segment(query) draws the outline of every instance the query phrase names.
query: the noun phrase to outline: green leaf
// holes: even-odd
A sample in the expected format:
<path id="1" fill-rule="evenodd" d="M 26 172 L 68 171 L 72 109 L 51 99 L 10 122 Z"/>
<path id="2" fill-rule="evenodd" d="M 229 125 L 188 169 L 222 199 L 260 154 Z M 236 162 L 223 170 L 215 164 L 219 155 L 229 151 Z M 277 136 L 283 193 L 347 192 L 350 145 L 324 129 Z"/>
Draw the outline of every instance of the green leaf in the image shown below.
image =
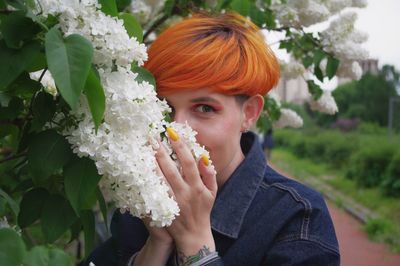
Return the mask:
<path id="1" fill-rule="evenodd" d="M 20 236 L 13 230 L 8 228 L 0 228 L 0 265 L 9 266 L 20 266 L 22 263 L 26 252 L 26 248 L 24 243 Z"/>
<path id="2" fill-rule="evenodd" d="M 0 65 L 0 90 L 2 90 L 10 84 L 30 65 L 40 52 L 40 45 L 36 42 L 34 42 L 27 44 L 19 50 L 11 49 L 6 46 L 3 41 L 0 41 L 0 62 L 2 62 Z"/>
<path id="3" fill-rule="evenodd" d="M 266 21 L 265 21 L 267 29 L 272 29 L 276 28 L 276 24 L 275 15 L 273 11 L 269 9 L 266 9 L 265 12 Z"/>
<path id="4" fill-rule="evenodd" d="M 315 75 L 318 79 L 319 80 L 322 82 L 323 82 L 324 76 L 321 69 L 320 69 L 319 65 L 314 65 L 314 73 Z"/>
<path id="5" fill-rule="evenodd" d="M 232 1 L 233 0 L 218 0 L 217 5 L 215 9 L 217 10 L 215 11 L 221 11 L 219 10 L 223 9 L 227 8 Z"/>
<path id="6" fill-rule="evenodd" d="M 78 219 L 71 225 L 70 230 L 71 234 L 69 243 L 78 238 L 82 228 L 81 220 L 79 219 Z"/>
<path id="7" fill-rule="evenodd" d="M 250 11 L 250 4 L 248 0 L 233 0 L 230 4 L 230 6 L 233 10 L 238 12 L 239 13 L 244 16 L 248 16 Z"/>
<path id="8" fill-rule="evenodd" d="M 65 183 L 65 191 L 68 199 L 76 213 L 78 214 L 85 204 L 90 198 L 91 194 L 95 192 L 98 183 L 101 178 L 93 161 L 87 158 L 74 157 L 74 158 L 70 163 L 66 165 L 64 169 Z"/>
<path id="9" fill-rule="evenodd" d="M 12 120 L 17 118 L 22 112 L 24 108 L 23 100 L 21 98 L 17 97 L 13 97 L 9 103 L 7 107 L 0 107 L 0 119 L 7 119 Z"/>
<path id="10" fill-rule="evenodd" d="M 131 4 L 132 0 L 116 0 L 116 3 L 118 11 L 122 12 L 124 10 Z"/>
<path id="11" fill-rule="evenodd" d="M 59 195 L 50 195 L 44 205 L 41 215 L 41 222 L 42 231 L 44 235 L 47 242 L 51 243 L 58 239 L 62 234 L 68 230 L 70 226 L 74 223 L 77 218 L 71 206 L 66 199 Z"/>
<path id="12" fill-rule="evenodd" d="M 56 109 L 56 105 L 52 95 L 42 91 L 37 94 L 35 98 L 33 103 L 32 110 L 33 118 L 31 126 L 31 131 L 40 131 L 44 125 L 52 119 L 55 113 Z"/>
<path id="13" fill-rule="evenodd" d="M 249 15 L 251 19 L 254 23 L 260 27 L 262 27 L 266 22 L 266 17 L 265 13 L 258 8 L 257 7 L 255 4 L 256 3 L 250 3 Z"/>
<path id="14" fill-rule="evenodd" d="M 108 226 L 107 209 L 107 205 L 104 198 L 102 193 L 98 186 L 96 189 L 96 194 L 98 201 L 99 205 L 104 221 L 105 226 L 108 233 Z"/>
<path id="15" fill-rule="evenodd" d="M 129 36 L 132 37 L 136 37 L 137 41 L 141 43 L 142 41 L 143 43 L 143 30 L 141 26 L 134 16 L 128 13 L 123 13 L 118 16 L 118 17 L 124 21 L 124 26 L 127 31 Z"/>
<path id="16" fill-rule="evenodd" d="M 30 19 L 25 16 L 25 12 L 17 11 L 18 12 L 13 12 L 9 15 L 5 17 L 0 25 L 1 32 L 4 39 L 8 47 L 18 49 L 22 47 L 26 41 L 30 40 L 40 31 L 40 27 L 36 24 Z"/>
<path id="17" fill-rule="evenodd" d="M 25 193 L 20 204 L 20 211 L 18 215 L 18 224 L 22 229 L 30 225 L 40 218 L 41 212 L 43 208 L 45 201 L 49 198 L 49 194 L 47 190 L 43 188 L 36 188 Z"/>
<path id="18" fill-rule="evenodd" d="M 72 260 L 70 256 L 65 252 L 64 251 L 59 249 L 54 248 L 50 250 L 49 255 L 49 266 L 53 265 L 62 266 L 72 266 L 74 265 Z"/>
<path id="19" fill-rule="evenodd" d="M 54 26 L 46 35 L 45 42 L 46 58 L 47 56 L 48 67 L 62 96 L 72 109 L 74 108 L 84 87 L 91 65 L 93 54 L 93 48 L 91 43 L 82 36 L 75 34 L 70 35 L 64 39 L 63 38 L 59 30 Z"/>
<path id="20" fill-rule="evenodd" d="M 156 87 L 156 82 L 154 77 L 151 72 L 150 72 L 146 69 L 142 67 L 134 66 L 131 67 L 132 72 L 137 73 L 138 73 L 138 76 L 136 78 L 137 82 L 142 83 L 140 82 L 146 81 L 150 84 L 154 86 L 155 89 Z"/>
<path id="21" fill-rule="evenodd" d="M 25 257 L 23 266 L 37 266 L 41 265 L 46 266 L 44 265 L 49 265 L 49 252 L 48 248 L 41 246 L 35 246 L 29 251 Z"/>
<path id="22" fill-rule="evenodd" d="M 84 231 L 85 253 L 85 258 L 89 255 L 92 250 L 94 245 L 95 229 L 95 218 L 92 211 L 90 210 L 86 210 L 81 212 L 81 219 L 83 226 Z"/>
<path id="23" fill-rule="evenodd" d="M 26 10 L 26 6 L 24 5 L 24 1 L 22 0 L 5 0 L 5 2 L 9 5 L 13 7 L 17 10 L 27 11 Z"/>
<path id="24" fill-rule="evenodd" d="M 73 263 L 69 255 L 63 251 L 59 249 L 53 248 L 49 248 L 42 246 L 34 246 L 28 253 L 25 258 L 23 266 L 51 266 L 55 265 L 60 266 L 72 266 Z"/>
<path id="25" fill-rule="evenodd" d="M 47 67 L 46 56 L 44 53 L 37 53 L 36 56 L 33 61 L 28 67 L 27 65 L 26 71 L 29 72 L 35 72 L 43 69 Z"/>
<path id="26" fill-rule="evenodd" d="M 9 205 L 11 209 L 12 210 L 15 217 L 17 217 L 20 210 L 18 205 L 15 201 L 15 200 L 10 197 L 5 191 L 0 188 L 0 196 L 4 198 Z M 1 262 L 0 265 L 2 265 Z"/>
<path id="27" fill-rule="evenodd" d="M 42 86 L 38 81 L 32 80 L 27 72 L 23 72 L 20 76 L 9 85 L 5 90 L 8 93 L 14 96 L 16 96 L 25 100 L 30 100 L 34 93 L 38 91 Z"/>
<path id="28" fill-rule="evenodd" d="M 321 96 L 323 92 L 323 90 L 312 80 L 307 80 L 308 88 L 309 91 L 312 95 L 314 100 L 318 100 Z"/>
<path id="29" fill-rule="evenodd" d="M 57 170 L 61 169 L 68 161 L 72 153 L 69 144 L 65 138 L 53 130 L 47 130 L 40 133 L 33 137 L 28 145 L 28 164 L 30 169 L 33 174 L 41 180 L 43 180 L 52 174 Z"/>
<path id="30" fill-rule="evenodd" d="M 313 61 L 314 65 L 318 65 L 319 67 L 319 65 L 322 60 L 326 55 L 324 51 L 320 50 L 315 50 L 317 51 L 314 51 Z"/>
<path id="31" fill-rule="evenodd" d="M 19 133 L 19 129 L 16 125 L 10 124 L 6 124 L 6 123 L 4 124 L 0 124 L 0 138 L 3 138 L 10 135 L 17 135 Z"/>
<path id="32" fill-rule="evenodd" d="M 326 69 L 326 73 L 329 79 L 332 79 L 335 75 L 339 66 L 340 62 L 339 60 L 332 56 L 330 56 L 329 55 Z"/>
<path id="33" fill-rule="evenodd" d="M 106 103 L 104 91 L 100 81 L 94 69 L 92 67 L 87 78 L 85 85 L 85 89 L 84 89 L 88 102 L 93 119 L 95 126 L 96 131 L 103 120 L 105 108 Z"/>
<path id="34" fill-rule="evenodd" d="M 104 13 L 113 17 L 117 17 L 118 16 L 118 12 L 116 2 L 115 0 L 101 0 L 97 1 L 101 4 L 101 9 Z"/>
<path id="35" fill-rule="evenodd" d="M 164 9 L 163 11 L 165 15 L 170 16 L 172 15 L 175 3 L 175 0 L 166 0 L 165 4 L 164 5 Z"/>
<path id="36" fill-rule="evenodd" d="M 305 68 L 307 68 L 313 64 L 313 58 L 310 56 L 306 56 L 302 58 L 302 62 Z"/>

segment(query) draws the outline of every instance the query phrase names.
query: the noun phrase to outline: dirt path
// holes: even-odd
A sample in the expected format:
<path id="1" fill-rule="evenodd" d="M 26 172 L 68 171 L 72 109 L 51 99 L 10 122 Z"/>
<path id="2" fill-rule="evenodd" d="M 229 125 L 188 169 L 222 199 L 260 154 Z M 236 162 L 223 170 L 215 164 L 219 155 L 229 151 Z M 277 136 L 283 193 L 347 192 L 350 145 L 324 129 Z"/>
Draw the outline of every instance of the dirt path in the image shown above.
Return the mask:
<path id="1" fill-rule="evenodd" d="M 339 243 L 341 258 L 341 266 L 400 266 L 400 255 L 392 254 L 384 244 L 376 243 L 369 240 L 365 232 L 363 232 L 360 223 L 350 215 L 343 210 L 336 207 L 331 203 L 328 202 L 328 206 L 334 223 Z"/>

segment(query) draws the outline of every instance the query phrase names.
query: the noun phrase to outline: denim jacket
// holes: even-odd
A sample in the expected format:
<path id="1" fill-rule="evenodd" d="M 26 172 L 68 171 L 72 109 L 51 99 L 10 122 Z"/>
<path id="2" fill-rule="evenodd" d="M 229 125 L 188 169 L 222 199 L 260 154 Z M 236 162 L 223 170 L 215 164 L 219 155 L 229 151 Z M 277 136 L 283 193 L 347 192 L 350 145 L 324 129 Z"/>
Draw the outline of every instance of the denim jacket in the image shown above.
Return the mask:
<path id="1" fill-rule="evenodd" d="M 320 194 L 309 188 L 295 181 L 282 176 L 267 165 L 263 152 L 255 134 L 250 132 L 243 135 L 241 143 L 245 158 L 225 184 L 219 191 L 211 215 L 212 231 L 219 257 L 205 265 L 304 265 L 310 266 L 315 265 L 333 266 L 341 264 L 338 245 L 332 221 L 325 203 Z M 141 249 L 149 234 L 140 219 L 116 211 L 111 222 L 111 229 L 112 237 L 92 252 L 88 259 L 87 264 L 91 261 L 97 266 L 108 265 L 125 265 L 132 255 Z M 174 253 L 166 265 L 174 265 Z"/>

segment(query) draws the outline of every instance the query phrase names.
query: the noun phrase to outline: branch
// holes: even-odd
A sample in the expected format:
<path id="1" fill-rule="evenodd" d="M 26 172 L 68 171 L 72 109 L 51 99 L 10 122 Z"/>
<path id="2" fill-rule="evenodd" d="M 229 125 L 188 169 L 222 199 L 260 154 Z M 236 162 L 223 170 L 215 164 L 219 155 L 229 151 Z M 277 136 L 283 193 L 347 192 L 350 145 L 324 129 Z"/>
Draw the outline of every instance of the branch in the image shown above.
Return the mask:
<path id="1" fill-rule="evenodd" d="M 0 164 L 11 160 L 17 159 L 19 158 L 27 155 L 27 152 L 22 152 L 22 153 L 11 156 L 5 158 L 0 160 Z"/>
<path id="2" fill-rule="evenodd" d="M 6 147 L 2 148 L 0 148 L 0 155 L 8 156 L 8 155 L 12 153 L 12 148 Z"/>
<path id="3" fill-rule="evenodd" d="M 162 17 L 153 23 L 151 27 L 147 30 L 143 36 L 143 41 L 147 38 L 149 34 L 155 30 L 155 29 L 167 20 L 169 16 L 167 15 L 163 15 Z"/>
<path id="4" fill-rule="evenodd" d="M 9 14 L 13 12 L 13 11 L 5 9 L 0 9 L 0 14 Z"/>

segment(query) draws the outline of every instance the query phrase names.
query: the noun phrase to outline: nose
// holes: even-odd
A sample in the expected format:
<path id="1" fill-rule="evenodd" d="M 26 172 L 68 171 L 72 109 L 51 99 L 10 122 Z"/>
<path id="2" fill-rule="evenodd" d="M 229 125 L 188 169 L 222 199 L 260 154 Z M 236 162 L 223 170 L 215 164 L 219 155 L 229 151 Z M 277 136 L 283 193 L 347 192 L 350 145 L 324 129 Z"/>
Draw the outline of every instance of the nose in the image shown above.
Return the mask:
<path id="1" fill-rule="evenodd" d="M 173 115 L 173 120 L 178 123 L 186 123 L 184 122 L 188 121 L 188 116 L 187 111 L 181 110 L 179 110 L 175 109 Z"/>

